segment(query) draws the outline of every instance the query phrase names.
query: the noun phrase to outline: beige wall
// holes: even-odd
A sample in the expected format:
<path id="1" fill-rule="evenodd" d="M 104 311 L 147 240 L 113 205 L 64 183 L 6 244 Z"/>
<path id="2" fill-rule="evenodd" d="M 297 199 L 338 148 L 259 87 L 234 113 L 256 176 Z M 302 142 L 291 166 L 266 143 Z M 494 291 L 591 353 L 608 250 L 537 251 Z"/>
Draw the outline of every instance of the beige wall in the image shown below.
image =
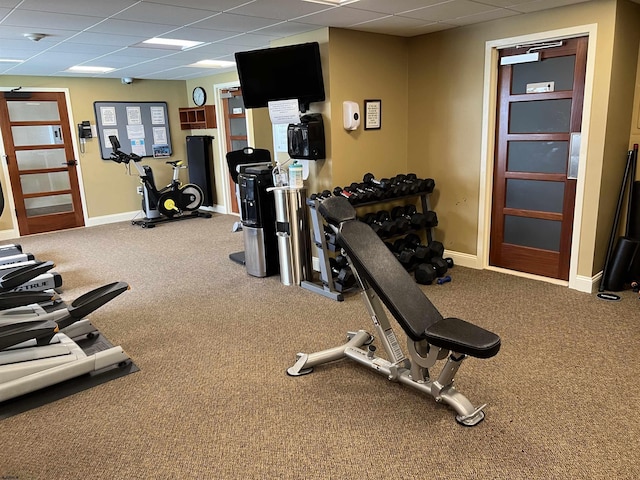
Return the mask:
<path id="1" fill-rule="evenodd" d="M 409 115 L 408 168 L 419 175 L 434 177 L 438 191 L 434 198 L 434 206 L 441 221 L 437 234 L 447 249 L 472 255 L 477 255 L 478 221 L 482 143 L 484 68 L 485 43 L 489 41 L 590 24 L 597 24 L 597 38 L 595 42 L 595 72 L 591 105 L 585 105 L 585 111 L 591 110 L 580 252 L 578 262 L 578 275 L 589 277 L 601 267 L 602 257 L 595 258 L 600 186 L 602 166 L 618 160 L 626 151 L 629 133 L 630 113 L 616 104 L 609 107 L 610 96 L 618 101 L 623 95 L 629 97 L 629 68 L 612 68 L 616 14 L 616 0 L 601 0 L 484 23 L 410 39 L 409 46 Z M 624 0 L 623 13 L 630 16 L 628 22 L 638 21 L 637 8 Z M 626 47 L 637 57 L 637 35 L 633 35 Z M 610 95 L 612 84 L 619 90 Z M 627 55 L 621 55 L 618 67 Z M 629 28 L 621 27 L 620 35 Z M 603 240 L 598 235 L 598 248 Z M 636 64 L 631 62 L 634 73 Z"/>
<path id="2" fill-rule="evenodd" d="M 186 159 L 185 131 L 180 130 L 178 108 L 187 106 L 187 95 L 184 81 L 135 80 L 132 85 L 125 85 L 118 79 L 17 76 L 0 76 L 0 87 L 15 87 L 20 86 L 24 89 L 53 88 L 68 88 L 71 105 L 72 133 L 77 131 L 74 125 L 88 119 L 94 125 L 96 121 L 93 104 L 97 101 L 163 101 L 167 102 L 171 138 L 173 150 L 173 159 Z M 87 208 L 87 214 L 89 218 L 140 210 L 141 198 L 135 191 L 139 182 L 138 175 L 127 176 L 123 166 L 110 161 L 101 159 L 100 150 L 97 137 L 86 141 L 86 152 L 78 156 Z M 161 160 L 147 158 L 144 162 L 152 166 L 157 184 L 161 186 L 168 184 L 171 178 L 171 169 Z M 0 231 L 14 228 L 9 211 L 5 211 L 0 220 Z M 2 178 L 3 185 L 8 185 L 8 178 Z"/>
<path id="3" fill-rule="evenodd" d="M 407 172 L 408 106 L 408 63 L 407 38 L 396 37 L 337 29 L 330 29 L 329 41 L 331 94 L 331 148 L 333 159 L 332 176 L 333 186 L 344 186 L 361 181 L 365 173 L 371 172 L 378 178 L 388 177 Z M 364 99 L 381 99 L 381 130 L 364 130 Z M 359 105 L 362 120 L 358 129 L 354 131 L 344 130 L 342 118 L 344 101 L 354 101 Z"/>

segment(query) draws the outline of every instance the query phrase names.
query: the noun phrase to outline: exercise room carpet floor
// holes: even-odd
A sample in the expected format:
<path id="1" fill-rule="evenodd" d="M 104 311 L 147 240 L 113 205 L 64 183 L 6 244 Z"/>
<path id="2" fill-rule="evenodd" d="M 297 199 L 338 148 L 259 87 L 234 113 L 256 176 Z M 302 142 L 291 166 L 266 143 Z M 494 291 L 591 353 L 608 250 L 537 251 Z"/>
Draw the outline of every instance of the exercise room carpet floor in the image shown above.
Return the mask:
<path id="1" fill-rule="evenodd" d="M 15 241 L 41 259 L 53 260 L 64 281 L 63 299 L 68 300 L 102 284 L 121 279 L 133 288 L 91 315 L 92 323 L 115 345 L 121 345 L 141 370 L 0 421 L 0 477 L 25 479 L 412 479 L 416 478 L 509 479 L 640 479 L 640 425 L 635 416 L 640 400 L 640 300 L 630 291 L 621 292 L 621 302 L 607 302 L 568 288 L 494 272 L 454 267 L 450 284 L 422 288 L 445 316 L 457 316 L 500 334 L 503 349 L 491 360 L 467 359 L 456 376 L 457 386 L 476 406 L 487 402 L 486 421 L 470 429 L 456 424 L 454 411 L 430 398 L 345 359 L 316 369 L 313 374 L 295 378 L 285 375 L 297 352 L 311 352 L 343 343 L 347 331 L 371 328 L 371 321 L 358 294 L 349 294 L 341 303 L 301 288 L 282 285 L 278 276 L 255 279 L 227 256 L 243 249 L 242 233 L 230 233 L 236 217 L 215 214 L 212 219 L 197 219 L 160 225 L 152 230 L 135 227 L 128 222 L 25 237 Z"/>

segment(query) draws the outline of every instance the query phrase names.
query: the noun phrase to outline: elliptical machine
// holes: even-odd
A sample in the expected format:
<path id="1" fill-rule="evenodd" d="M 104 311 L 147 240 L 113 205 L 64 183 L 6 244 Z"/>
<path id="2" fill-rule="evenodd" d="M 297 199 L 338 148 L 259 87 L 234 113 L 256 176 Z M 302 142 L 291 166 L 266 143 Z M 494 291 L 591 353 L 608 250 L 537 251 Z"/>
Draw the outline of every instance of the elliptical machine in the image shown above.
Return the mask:
<path id="1" fill-rule="evenodd" d="M 179 179 L 179 170 L 188 166 L 182 165 L 182 161 L 166 161 L 173 168 L 173 175 L 171 183 L 159 191 L 155 184 L 151 167 L 147 165 L 140 165 L 142 158 L 135 153 L 128 154 L 121 151 L 118 136 L 109 136 L 113 150 L 109 159 L 117 163 L 123 163 L 130 168 L 131 161 L 138 172 L 142 185 L 139 190 L 143 197 L 142 202 L 142 209 L 145 214 L 145 218 L 138 220 L 132 220 L 132 225 L 139 225 L 143 228 L 153 228 L 156 223 L 202 217 L 211 218 L 211 213 L 199 211 L 204 199 L 204 193 L 198 185 L 189 183 L 182 185 Z"/>

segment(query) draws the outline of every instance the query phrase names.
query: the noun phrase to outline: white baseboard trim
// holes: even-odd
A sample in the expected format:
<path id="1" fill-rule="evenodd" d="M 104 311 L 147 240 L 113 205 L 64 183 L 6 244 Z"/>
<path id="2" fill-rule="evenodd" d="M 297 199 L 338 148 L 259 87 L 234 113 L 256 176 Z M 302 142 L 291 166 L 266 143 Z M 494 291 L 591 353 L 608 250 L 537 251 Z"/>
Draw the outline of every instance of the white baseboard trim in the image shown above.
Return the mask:
<path id="1" fill-rule="evenodd" d="M 470 268 L 478 269 L 482 269 L 482 266 L 477 256 L 475 255 L 463 253 L 452 251 L 446 251 L 445 249 L 444 257 L 450 257 L 454 260 L 454 265 L 458 265 Z"/>
<path id="2" fill-rule="evenodd" d="M 588 293 L 593 293 L 597 291 L 602 275 L 602 271 L 592 277 L 580 276 L 581 275 L 576 276 L 575 282 L 572 282 L 569 286 L 573 289 L 583 292 Z"/>
<path id="3" fill-rule="evenodd" d="M 143 211 L 133 211 L 131 212 L 127 212 L 116 214 L 107 215 L 96 217 L 88 218 L 85 223 L 85 227 L 89 227 L 119 222 L 132 221 L 135 217 L 140 219 L 144 217 Z"/>
<path id="4" fill-rule="evenodd" d="M 6 230 L 0 231 L 0 241 L 4 241 L 5 240 L 18 238 L 20 237 L 19 232 L 17 229 L 8 229 L 10 230 Z"/>

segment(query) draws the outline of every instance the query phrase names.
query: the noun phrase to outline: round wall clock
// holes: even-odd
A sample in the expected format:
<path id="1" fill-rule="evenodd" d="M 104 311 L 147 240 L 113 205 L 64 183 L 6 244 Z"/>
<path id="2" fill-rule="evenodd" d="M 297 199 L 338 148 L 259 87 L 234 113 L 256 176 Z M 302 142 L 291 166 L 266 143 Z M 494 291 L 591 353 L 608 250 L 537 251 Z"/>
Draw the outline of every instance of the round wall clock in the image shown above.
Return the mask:
<path id="1" fill-rule="evenodd" d="M 206 102 L 206 93 L 203 87 L 195 87 L 192 94 L 192 98 L 196 106 L 203 106 Z"/>

